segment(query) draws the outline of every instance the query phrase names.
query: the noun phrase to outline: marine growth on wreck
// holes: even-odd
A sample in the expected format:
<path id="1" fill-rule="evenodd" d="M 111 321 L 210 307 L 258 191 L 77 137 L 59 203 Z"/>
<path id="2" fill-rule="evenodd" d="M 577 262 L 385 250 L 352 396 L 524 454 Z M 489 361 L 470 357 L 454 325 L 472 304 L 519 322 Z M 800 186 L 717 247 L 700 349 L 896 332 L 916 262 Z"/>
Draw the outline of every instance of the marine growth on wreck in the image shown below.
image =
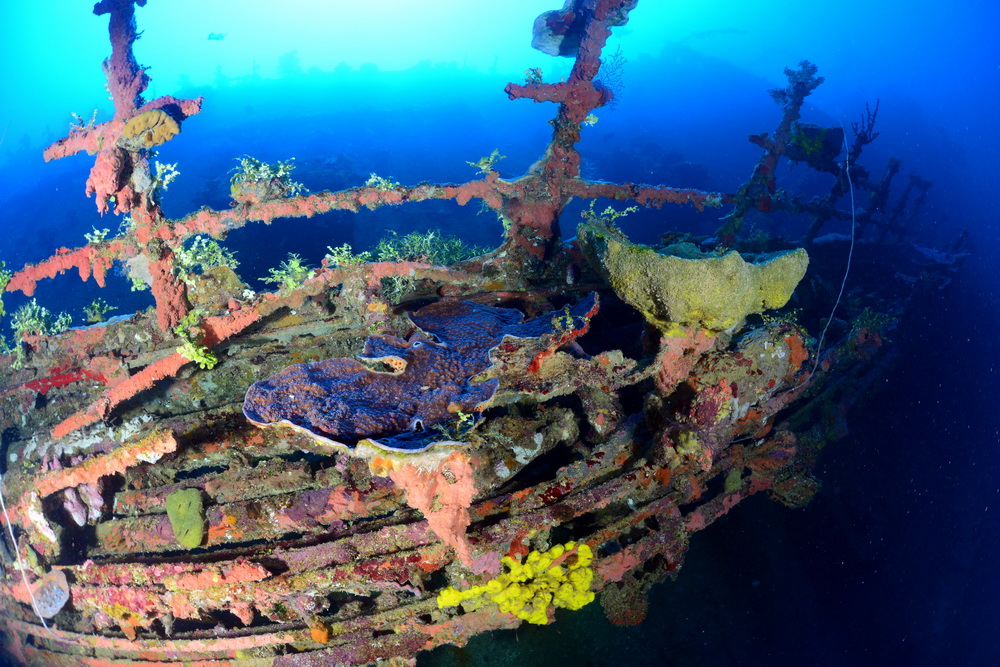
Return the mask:
<path id="1" fill-rule="evenodd" d="M 502 179 L 489 155 L 470 182 L 404 184 L 376 176 L 349 189 L 306 193 L 291 179 L 291 164 L 269 165 L 248 156 L 232 180 L 231 207 L 165 218 L 158 194 L 171 169 L 150 164 L 157 145 L 185 141 L 185 126 L 197 122 L 203 99 L 143 98 L 149 77 L 131 52 L 145 1 L 101 0 L 93 20 L 109 20 L 112 53 L 104 64 L 115 117 L 77 128 L 45 149 L 45 159 L 94 160 L 85 189 L 100 211 L 130 219 L 117 236 L 102 235 L 22 268 L 7 266 L 0 287 L 32 296 L 38 283 L 71 270 L 101 285 L 116 266 L 152 291 L 156 308 L 106 319 L 98 306 L 91 326 L 60 328 L 42 307 L 4 315 L 16 328 L 0 363 L 4 520 L 0 628 L 8 654 L 25 664 L 359 665 L 404 658 L 496 629 L 547 624 L 594 603 L 617 625 L 641 623 L 648 587 L 677 575 L 691 536 L 757 493 L 794 508 L 807 504 L 821 486 L 812 473 L 818 451 L 841 435 L 847 411 L 892 355 L 886 332 L 923 290 L 944 282 L 961 257 L 957 247 L 933 255 L 900 241 L 898 230 L 907 205 L 851 209 L 849 191 L 885 203 L 898 162 L 874 177 L 863 164 L 864 148 L 874 140 L 877 106 L 853 126 L 853 137 L 800 120 L 804 100 L 823 83 L 816 65 L 805 61 L 785 71 L 787 86 L 774 91 L 776 127 L 750 138 L 762 151 L 749 179 L 736 193 L 589 180 L 581 175 L 581 128 L 615 93 L 597 77 L 609 32 L 626 23 L 637 0 L 572 0 L 534 21 L 534 47 L 575 61 L 569 78 L 553 84 L 533 74 L 504 88 L 512 103 L 552 102 L 551 140 L 524 176 Z M 503 244 L 476 257 L 438 263 L 428 249 L 385 260 L 335 247 L 320 267 L 308 268 L 294 257 L 272 272 L 273 288 L 257 294 L 244 284 L 218 243 L 238 227 L 324 213 L 406 205 L 432 198 L 485 207 L 505 222 Z M 667 228 L 661 245 L 635 244 L 615 223 L 628 207 L 716 209 L 722 222 L 716 234 L 702 238 Z M 800 240 L 752 237 L 742 229 L 747 216 L 780 211 L 810 220 L 809 233 Z M 832 174 L 830 192 L 809 199 L 778 186 L 776 166 L 783 160 Z M 867 278 L 860 298 L 837 300 L 848 252 Z M 567 240 L 564 210 L 573 198 L 591 202 L 575 238 Z M 821 227 L 833 219 L 853 226 L 854 234 L 822 238 Z"/>

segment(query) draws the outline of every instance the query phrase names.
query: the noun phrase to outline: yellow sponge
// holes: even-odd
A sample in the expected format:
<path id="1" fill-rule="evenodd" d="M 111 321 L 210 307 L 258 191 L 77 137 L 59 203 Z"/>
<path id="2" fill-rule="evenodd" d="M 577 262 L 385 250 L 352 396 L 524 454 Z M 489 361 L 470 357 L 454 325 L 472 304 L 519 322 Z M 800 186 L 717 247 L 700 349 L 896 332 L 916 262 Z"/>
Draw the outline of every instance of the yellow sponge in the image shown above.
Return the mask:
<path id="1" fill-rule="evenodd" d="M 559 607 L 576 610 L 594 600 L 595 595 L 590 589 L 593 578 L 593 570 L 590 566 L 594 556 L 589 545 L 569 542 L 563 545 L 557 545 L 545 552 L 532 551 L 522 563 L 509 557 L 501 559 L 507 571 L 484 585 L 472 587 L 464 591 L 449 587 L 440 592 L 437 599 L 439 608 L 461 606 L 470 611 L 490 602 L 497 604 L 501 612 L 510 613 L 532 624 L 548 624 L 550 608 Z"/>

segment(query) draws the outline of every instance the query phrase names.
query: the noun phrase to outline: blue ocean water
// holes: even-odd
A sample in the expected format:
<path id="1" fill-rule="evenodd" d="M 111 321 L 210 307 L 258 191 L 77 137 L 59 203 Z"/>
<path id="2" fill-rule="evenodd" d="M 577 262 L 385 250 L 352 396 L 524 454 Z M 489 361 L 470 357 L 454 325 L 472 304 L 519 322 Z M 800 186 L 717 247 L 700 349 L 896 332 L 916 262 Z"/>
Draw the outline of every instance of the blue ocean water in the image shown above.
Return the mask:
<path id="1" fill-rule="evenodd" d="M 994 268 L 1000 247 L 1000 132 L 1000 47 L 995 37 L 1000 8 L 984 0 L 946 4 L 926 2 L 639 2 L 627 25 L 614 30 L 606 52 L 624 56 L 620 101 L 582 134 L 583 176 L 733 192 L 749 175 L 760 152 L 746 135 L 773 130 L 780 112 L 765 91 L 785 84 L 782 70 L 808 58 L 826 79 L 802 109 L 805 122 L 849 128 L 879 99 L 878 140 L 864 151 L 864 164 L 877 174 L 890 156 L 934 184 L 908 238 L 923 245 L 948 245 L 965 229 L 975 251 L 956 278 L 893 335 L 901 353 L 890 373 L 864 398 L 846 437 L 823 452 L 817 474 L 825 486 L 808 508 L 793 511 L 762 498 L 752 499 L 694 539 L 678 580 L 655 587 L 648 620 L 634 629 L 609 626 L 597 605 L 560 615 L 556 626 L 478 637 L 466 649 L 442 648 L 419 659 L 424 665 L 591 664 L 686 665 L 1000 664 L 1000 646 L 991 638 L 1000 618 L 1000 506 L 1000 412 L 994 399 L 1000 376 L 1000 289 Z M 548 82 L 565 77 L 572 62 L 530 50 L 531 21 L 558 2 L 518 0 L 488 7 L 480 2 L 212 2 L 152 0 L 138 11 L 137 57 L 153 79 L 146 95 L 205 96 L 204 112 L 186 122 L 180 137 L 160 147 L 159 162 L 176 163 L 180 175 L 164 195 L 165 213 L 177 218 L 201 206 L 228 207 L 229 172 L 243 154 L 274 162 L 295 157 L 298 177 L 312 191 L 360 185 L 373 173 L 403 182 L 463 182 L 476 176 L 469 163 L 499 148 L 503 177 L 517 177 L 540 156 L 550 138 L 554 105 L 508 100 L 502 87 L 538 67 Z M 44 164 L 40 151 L 67 133 L 73 114 L 102 121 L 112 115 L 99 63 L 109 53 L 106 18 L 91 15 L 89 3 L 60 1 L 7 6 L 0 47 L 4 76 L 0 99 L 0 257 L 10 269 L 47 257 L 59 246 L 76 247 L 93 228 L 117 230 L 118 218 L 100 215 L 83 193 L 90 162 L 81 156 Z M 389 228 L 402 233 L 438 228 L 481 246 L 500 243 L 500 222 L 472 206 L 437 202 L 245 227 L 228 237 L 246 279 L 261 278 L 292 251 L 316 266 L 330 245 L 369 249 Z M 70 274 L 39 285 L 38 302 L 80 318 L 82 306 L 100 295 L 125 314 L 151 305 L 148 293 L 131 293 L 125 278 L 113 278 L 105 291 Z M 668 230 L 711 234 L 719 214 L 669 208 L 634 213 L 621 224 L 636 241 L 651 242 Z M 823 177 L 785 165 L 778 177 L 782 186 L 825 188 Z M 803 220 L 760 220 L 761 229 L 794 237 L 803 231 Z M 564 234 L 571 237 L 575 206 L 563 217 Z M 9 313 L 25 300 L 18 295 L 5 295 Z"/>

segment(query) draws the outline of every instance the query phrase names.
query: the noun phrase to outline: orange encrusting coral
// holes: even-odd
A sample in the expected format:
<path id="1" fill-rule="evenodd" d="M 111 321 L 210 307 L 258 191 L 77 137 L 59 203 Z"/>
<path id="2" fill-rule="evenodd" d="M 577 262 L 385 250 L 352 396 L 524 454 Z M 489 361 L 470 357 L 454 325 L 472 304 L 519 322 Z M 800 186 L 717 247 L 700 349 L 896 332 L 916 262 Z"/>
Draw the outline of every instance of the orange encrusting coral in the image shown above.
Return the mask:
<path id="1" fill-rule="evenodd" d="M 109 453 L 88 458 L 76 466 L 40 475 L 35 481 L 35 489 L 40 496 L 44 497 L 66 488 L 84 484 L 95 484 L 103 476 L 124 472 L 128 468 L 141 462 L 150 463 L 177 449 L 177 442 L 172 432 L 165 430 L 154 432 L 140 440 L 122 445 Z"/>
<path id="2" fill-rule="evenodd" d="M 471 521 L 469 511 L 475 492 L 472 467 L 467 456 L 455 451 L 436 467 L 428 470 L 415 465 L 403 464 L 390 470 L 388 475 L 396 485 L 405 491 L 407 503 L 424 514 L 431 528 L 440 539 L 455 549 L 461 561 L 470 568 L 475 565 L 470 544 L 465 533 Z"/>

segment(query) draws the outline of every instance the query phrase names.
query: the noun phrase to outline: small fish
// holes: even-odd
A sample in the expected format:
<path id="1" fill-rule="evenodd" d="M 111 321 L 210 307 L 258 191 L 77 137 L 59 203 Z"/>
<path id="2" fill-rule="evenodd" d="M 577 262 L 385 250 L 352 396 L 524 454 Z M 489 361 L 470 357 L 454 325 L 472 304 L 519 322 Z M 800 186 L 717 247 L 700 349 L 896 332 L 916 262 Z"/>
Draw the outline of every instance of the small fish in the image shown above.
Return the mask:
<path id="1" fill-rule="evenodd" d="M 213 32 L 208 35 L 208 40 L 214 40 L 216 41 L 221 40 L 227 35 L 224 33 L 217 33 Z"/>

